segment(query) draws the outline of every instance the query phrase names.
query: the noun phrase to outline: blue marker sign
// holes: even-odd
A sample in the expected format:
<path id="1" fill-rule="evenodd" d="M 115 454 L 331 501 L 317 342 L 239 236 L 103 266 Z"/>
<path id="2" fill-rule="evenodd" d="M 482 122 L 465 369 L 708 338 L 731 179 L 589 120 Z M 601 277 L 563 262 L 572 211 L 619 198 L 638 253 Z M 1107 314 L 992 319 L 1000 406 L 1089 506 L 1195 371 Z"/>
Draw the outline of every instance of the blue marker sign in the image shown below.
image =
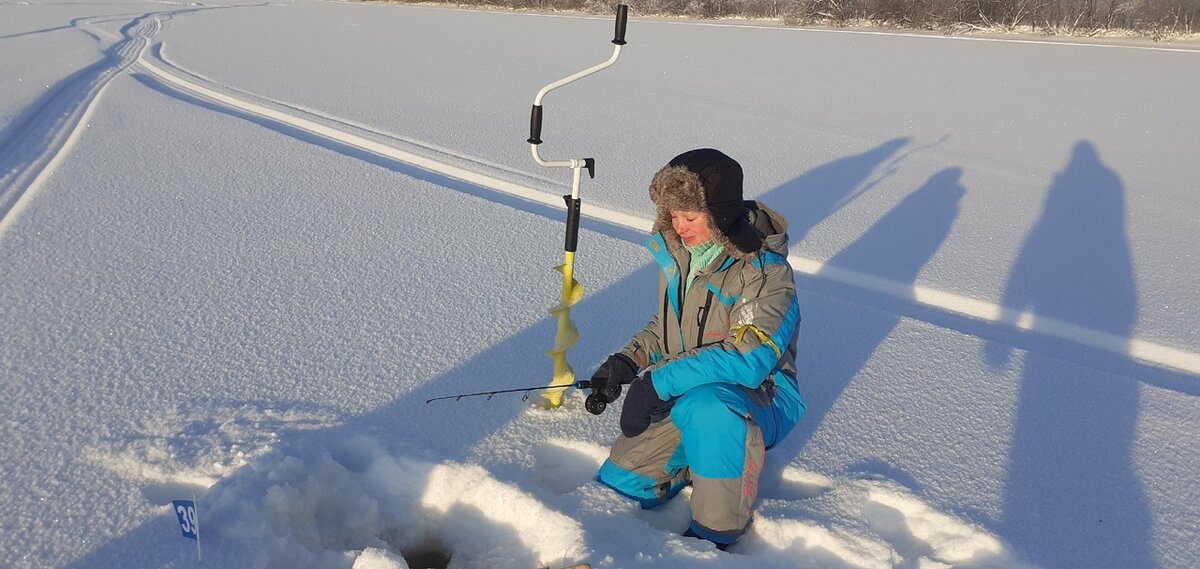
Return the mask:
<path id="1" fill-rule="evenodd" d="M 196 513 L 195 502 L 192 500 L 173 500 L 172 504 L 180 525 L 182 532 L 182 536 L 189 539 L 198 540 L 198 522 Z"/>

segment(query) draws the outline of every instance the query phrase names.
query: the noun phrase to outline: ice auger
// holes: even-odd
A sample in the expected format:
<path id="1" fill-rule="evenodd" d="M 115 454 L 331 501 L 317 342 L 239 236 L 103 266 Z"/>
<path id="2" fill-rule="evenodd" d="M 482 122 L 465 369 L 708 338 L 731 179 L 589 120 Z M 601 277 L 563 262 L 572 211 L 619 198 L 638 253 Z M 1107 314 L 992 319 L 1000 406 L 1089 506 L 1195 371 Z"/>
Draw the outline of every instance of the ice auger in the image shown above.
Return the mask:
<path id="1" fill-rule="evenodd" d="M 562 276 L 561 302 L 549 312 L 557 317 L 558 324 L 554 347 L 547 355 L 553 360 L 553 377 L 549 388 L 542 395 L 552 409 L 562 405 L 563 392 L 568 388 L 576 385 L 574 372 L 566 358 L 566 353 L 578 340 L 578 330 L 570 320 L 569 311 L 584 296 L 583 288 L 573 277 L 574 259 L 577 244 L 581 201 L 579 195 L 582 169 L 586 168 L 591 179 L 595 176 L 595 159 L 590 158 L 549 161 L 543 159 L 539 153 L 543 116 L 542 100 L 549 92 L 607 68 L 617 62 L 623 45 L 627 23 L 628 6 L 620 3 L 617 7 L 613 55 L 606 61 L 546 85 L 540 90 L 534 101 L 531 114 L 529 143 L 534 161 L 541 166 L 553 168 L 572 168 L 573 176 L 571 195 L 565 195 L 567 214 L 564 262 L 555 268 Z"/>

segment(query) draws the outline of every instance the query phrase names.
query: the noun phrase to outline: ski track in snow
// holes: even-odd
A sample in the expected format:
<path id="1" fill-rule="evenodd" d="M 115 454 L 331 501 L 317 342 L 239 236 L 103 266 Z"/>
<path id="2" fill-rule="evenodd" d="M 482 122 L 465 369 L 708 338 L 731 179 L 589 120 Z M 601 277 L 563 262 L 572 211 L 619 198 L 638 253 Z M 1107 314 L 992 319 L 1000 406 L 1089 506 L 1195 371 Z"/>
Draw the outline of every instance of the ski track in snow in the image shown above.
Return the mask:
<path id="1" fill-rule="evenodd" d="M 114 15 L 75 18 L 68 26 L 43 29 L 4 37 L 17 37 L 66 29 L 76 29 L 86 34 L 102 45 L 113 42 L 104 49 L 100 60 L 72 74 L 50 89 L 14 120 L 0 141 L 0 240 L 47 177 L 51 175 L 86 128 L 90 116 L 105 89 L 112 80 L 140 61 L 151 41 L 161 28 L 163 19 L 190 12 L 228 8 L 224 6 L 197 6 L 136 14 L 128 21 Z M 102 28 L 101 24 L 126 21 L 117 37 Z"/>
<path id="2" fill-rule="evenodd" d="M 150 41 L 161 28 L 160 14 L 146 13 L 133 19 L 123 27 L 121 39 L 106 50 L 102 60 L 71 75 L 50 90 L 14 121 L 7 138 L 0 143 L 0 202 L 0 239 L 41 184 L 52 173 L 84 130 L 98 99 L 111 80 L 137 62 Z M 71 24 L 99 41 L 108 33 L 96 28 L 95 24 L 111 21 L 111 17 L 75 19 Z"/>

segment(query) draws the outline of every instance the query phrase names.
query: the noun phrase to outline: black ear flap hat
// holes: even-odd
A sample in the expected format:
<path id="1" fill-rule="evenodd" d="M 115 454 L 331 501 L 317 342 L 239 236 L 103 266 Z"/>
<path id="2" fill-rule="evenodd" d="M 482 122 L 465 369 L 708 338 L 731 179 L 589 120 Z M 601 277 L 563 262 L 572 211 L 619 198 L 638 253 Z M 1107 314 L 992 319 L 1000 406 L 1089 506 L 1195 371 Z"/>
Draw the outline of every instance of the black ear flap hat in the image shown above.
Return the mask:
<path id="1" fill-rule="evenodd" d="M 678 240 L 671 224 L 671 211 L 700 211 L 709 214 L 710 229 L 716 239 L 731 255 L 744 259 L 761 248 L 762 238 L 750 223 L 746 203 L 743 199 L 743 172 L 739 163 L 718 150 L 705 148 L 688 151 L 675 157 L 653 177 L 649 189 L 650 197 L 657 207 L 657 216 L 653 231 L 660 231 Z"/>

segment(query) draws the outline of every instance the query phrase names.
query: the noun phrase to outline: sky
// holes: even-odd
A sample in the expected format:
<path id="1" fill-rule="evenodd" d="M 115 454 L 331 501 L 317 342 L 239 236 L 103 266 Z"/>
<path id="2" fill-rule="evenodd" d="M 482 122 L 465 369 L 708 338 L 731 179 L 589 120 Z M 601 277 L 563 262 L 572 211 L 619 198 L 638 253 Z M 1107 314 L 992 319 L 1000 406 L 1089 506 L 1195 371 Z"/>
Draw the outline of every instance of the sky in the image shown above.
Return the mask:
<path id="1" fill-rule="evenodd" d="M 1006 41 L 783 28 L 767 23 L 633 19 L 616 65 L 546 96 L 543 157 L 597 159 L 596 178 L 582 180 L 583 222 L 575 273 L 586 294 L 570 313 L 581 338 L 567 356 L 583 378 L 650 318 L 657 275 L 643 246 L 653 213 L 645 187 L 656 170 L 684 149 L 715 146 L 741 161 L 748 194 L 787 215 L 801 311 L 799 382 L 810 409 L 790 438 L 769 453 L 754 526 L 730 553 L 679 535 L 689 521 L 688 491 L 660 509 L 644 511 L 592 480 L 617 433 L 617 413 L 587 415 L 580 392 L 553 410 L 520 393 L 426 403 L 433 396 L 548 384 L 564 230 L 561 194 L 569 190 L 570 172 L 539 167 L 528 153 L 528 109 L 540 87 L 611 56 L 612 18 L 315 1 L 189 4 L 137 2 L 3 2 L 0 11 L 0 439 L 0 567 L 198 567 L 196 543 L 182 538 L 169 502 L 196 497 L 204 565 L 228 567 L 354 567 L 481 566 L 935 568 L 1013 567 L 1182 568 L 1200 566 L 1200 338 L 1195 276 L 1200 243 L 1196 230 L 1200 85 L 1191 72 L 1200 53 L 1169 44 Z"/>

